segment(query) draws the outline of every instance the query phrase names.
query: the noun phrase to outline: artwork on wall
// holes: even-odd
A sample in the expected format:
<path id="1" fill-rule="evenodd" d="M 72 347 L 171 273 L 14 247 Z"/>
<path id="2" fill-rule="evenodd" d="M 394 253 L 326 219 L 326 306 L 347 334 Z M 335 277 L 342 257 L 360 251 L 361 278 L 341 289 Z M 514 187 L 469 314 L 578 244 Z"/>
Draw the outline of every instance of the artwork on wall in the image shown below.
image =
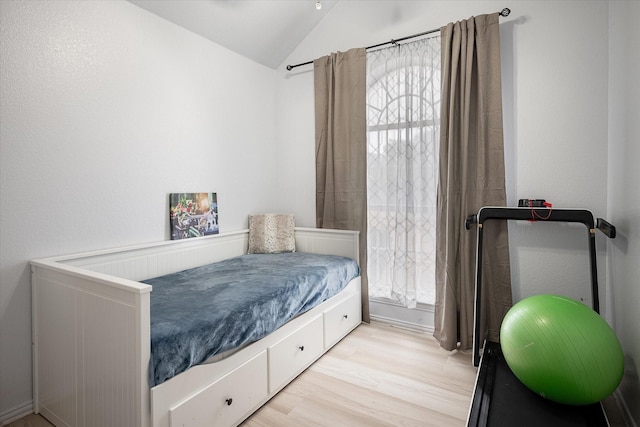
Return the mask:
<path id="1" fill-rule="evenodd" d="M 204 236 L 219 233 L 218 214 L 217 193 L 170 193 L 170 217 L 171 239 L 173 240 Z"/>

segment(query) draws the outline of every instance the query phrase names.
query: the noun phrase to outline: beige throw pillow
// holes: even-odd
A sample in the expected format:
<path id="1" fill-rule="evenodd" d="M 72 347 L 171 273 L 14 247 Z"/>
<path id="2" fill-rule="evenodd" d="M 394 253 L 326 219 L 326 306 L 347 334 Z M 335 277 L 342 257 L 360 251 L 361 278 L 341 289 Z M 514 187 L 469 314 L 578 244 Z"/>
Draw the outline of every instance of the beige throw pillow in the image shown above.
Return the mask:
<path id="1" fill-rule="evenodd" d="M 294 227 L 295 229 L 294 215 L 290 214 L 257 214 L 255 215 L 249 215 L 249 254 L 295 252 L 295 247 Z"/>

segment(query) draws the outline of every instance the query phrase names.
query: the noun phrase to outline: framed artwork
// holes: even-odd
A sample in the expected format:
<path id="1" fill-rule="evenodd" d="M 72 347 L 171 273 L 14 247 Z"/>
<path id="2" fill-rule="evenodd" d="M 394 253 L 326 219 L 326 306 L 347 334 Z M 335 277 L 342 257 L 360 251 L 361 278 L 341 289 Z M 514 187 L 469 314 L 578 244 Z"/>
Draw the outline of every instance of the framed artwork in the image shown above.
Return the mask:
<path id="1" fill-rule="evenodd" d="M 173 240 L 205 236 L 219 233 L 218 214 L 217 193 L 170 193 L 170 217 L 171 239 Z"/>

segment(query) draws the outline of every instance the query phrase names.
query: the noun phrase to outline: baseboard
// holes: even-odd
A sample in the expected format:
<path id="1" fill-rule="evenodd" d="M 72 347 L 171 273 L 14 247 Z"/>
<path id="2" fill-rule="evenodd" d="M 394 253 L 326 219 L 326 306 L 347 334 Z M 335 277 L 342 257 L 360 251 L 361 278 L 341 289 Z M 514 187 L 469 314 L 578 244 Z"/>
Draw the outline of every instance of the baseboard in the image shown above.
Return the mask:
<path id="1" fill-rule="evenodd" d="M 33 403 L 30 401 L 21 406 L 1 414 L 0 415 L 0 425 L 6 425 L 17 420 L 26 416 L 33 413 Z"/>
<path id="2" fill-rule="evenodd" d="M 434 328 L 434 308 L 432 305 L 419 303 L 416 308 L 410 309 L 394 301 L 384 299 L 372 298 L 370 301 L 370 313 L 371 319 L 400 328 L 422 333 L 433 333 Z"/>
<path id="3" fill-rule="evenodd" d="M 621 413 L 625 423 L 627 427 L 638 427 L 635 421 L 634 421 L 630 410 L 626 403 L 620 390 L 616 390 L 614 393 L 615 400 Z"/>
<path id="4" fill-rule="evenodd" d="M 416 332 L 427 334 L 433 334 L 434 330 L 432 326 L 428 326 L 400 320 L 377 315 L 371 315 L 370 317 L 372 321 L 387 324 L 394 327 L 411 331 Z"/>

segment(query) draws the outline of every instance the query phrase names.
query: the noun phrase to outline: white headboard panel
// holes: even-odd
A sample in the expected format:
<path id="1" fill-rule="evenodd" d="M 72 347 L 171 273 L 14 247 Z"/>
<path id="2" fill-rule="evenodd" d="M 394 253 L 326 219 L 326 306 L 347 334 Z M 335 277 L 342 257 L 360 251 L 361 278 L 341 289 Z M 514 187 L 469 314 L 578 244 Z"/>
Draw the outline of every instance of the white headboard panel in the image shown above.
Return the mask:
<path id="1" fill-rule="evenodd" d="M 249 229 L 198 238 L 168 241 L 50 258 L 32 261 L 36 264 L 56 265 L 62 268 L 69 266 L 133 281 L 139 281 L 227 259 L 247 253 Z M 358 261 L 358 231 L 305 228 L 296 227 L 295 231 L 296 251 L 323 254 L 331 254 L 345 256 Z"/>
<path id="2" fill-rule="evenodd" d="M 343 256 L 351 258 L 359 262 L 359 231 L 326 229 L 306 228 L 297 227 L 295 235 L 296 245 L 296 251 L 321 254 L 330 254 Z"/>
<path id="3" fill-rule="evenodd" d="M 241 255 L 246 253 L 248 245 L 248 230 L 239 231 L 192 239 L 167 241 L 123 248 L 50 258 L 40 261 L 46 261 L 79 268 L 135 281 L 143 280 L 203 265 Z"/>

